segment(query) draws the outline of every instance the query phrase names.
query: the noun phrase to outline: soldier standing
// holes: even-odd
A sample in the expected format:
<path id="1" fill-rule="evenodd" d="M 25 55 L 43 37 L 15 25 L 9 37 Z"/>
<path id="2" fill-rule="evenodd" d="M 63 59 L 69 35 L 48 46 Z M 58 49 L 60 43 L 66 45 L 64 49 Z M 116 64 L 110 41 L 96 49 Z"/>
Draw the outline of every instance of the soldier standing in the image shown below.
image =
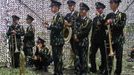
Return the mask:
<path id="1" fill-rule="evenodd" d="M 18 16 L 14 15 L 12 16 L 13 22 L 14 23 L 10 26 L 9 27 L 8 32 L 7 30 L 7 34 L 9 38 L 9 48 L 11 55 L 11 63 L 12 67 L 16 67 L 15 68 L 19 67 L 19 52 L 21 48 L 22 44 L 21 40 L 22 42 L 21 38 L 24 34 L 24 30 L 23 26 L 19 25 L 18 23 L 20 18 Z"/>
<path id="2" fill-rule="evenodd" d="M 105 10 L 105 5 L 104 4 L 100 2 L 97 2 L 95 3 L 96 7 L 96 16 L 93 20 L 92 33 L 91 39 L 91 43 L 90 52 L 91 50 L 90 58 L 91 66 L 90 71 L 94 73 L 98 72 L 97 71 L 96 67 L 96 63 L 95 58 L 96 60 L 96 54 L 98 50 L 98 47 L 100 49 L 101 57 L 101 64 L 99 68 L 100 72 L 103 73 L 103 72 L 106 67 L 106 57 L 105 48 L 104 41 L 106 36 L 105 27 L 106 29 L 105 23 L 105 19 L 104 21 L 105 15 L 103 14 L 104 8 Z"/>
<path id="3" fill-rule="evenodd" d="M 122 67 L 122 57 L 123 51 L 124 37 L 123 30 L 126 24 L 126 14 L 121 12 L 120 12 L 118 8 L 121 2 L 121 0 L 110 0 L 110 8 L 111 8 L 113 12 L 108 14 L 106 18 L 106 25 L 110 25 L 111 32 L 112 38 L 112 44 L 113 52 L 115 53 L 116 63 L 116 68 L 114 73 L 116 74 L 114 75 L 121 75 Z M 109 56 L 108 60 L 109 64 L 109 71 L 111 74 L 111 72 L 113 65 L 113 56 Z"/>
<path id="4" fill-rule="evenodd" d="M 34 18 L 29 15 L 27 15 L 26 21 L 29 26 L 27 27 L 26 31 L 23 42 L 24 42 L 24 52 L 27 60 L 27 64 L 25 65 L 29 66 L 33 64 L 32 63 L 30 60 L 33 54 L 33 48 L 35 45 L 35 29 L 33 25 L 32 24 L 32 23 L 34 19 Z"/>
<path id="5" fill-rule="evenodd" d="M 64 19 L 60 12 L 59 11 L 61 4 L 60 2 L 56 1 L 52 1 L 51 6 L 50 5 L 52 13 L 56 14 L 53 16 L 53 19 L 50 26 L 49 26 L 47 22 L 45 22 L 46 26 L 50 31 L 51 29 L 50 38 L 50 43 L 52 47 L 52 52 L 54 63 L 54 75 L 63 75 L 62 69 L 63 70 L 62 54 L 64 42 L 64 37 L 63 33 L 64 25 Z"/>
<path id="6" fill-rule="evenodd" d="M 74 54 L 76 54 L 75 50 L 76 52 L 75 48 L 76 46 L 75 45 L 76 41 L 75 43 L 73 36 L 74 36 L 73 30 L 74 32 L 74 23 L 79 13 L 75 10 L 75 6 L 76 2 L 72 0 L 68 0 L 68 2 L 67 0 L 68 8 L 70 11 L 70 13 L 67 13 L 67 14 L 64 19 L 65 19 L 65 26 L 70 27 L 71 27 L 72 31 L 72 36 L 70 40 L 71 48 L 72 48 L 71 53 L 71 62 L 74 62 L 74 66 L 75 65 L 75 61 L 76 55 Z M 72 64 L 73 63 L 71 63 L 71 64 Z"/>
<path id="7" fill-rule="evenodd" d="M 87 15 L 89 8 L 85 3 L 80 3 L 80 15 L 76 20 L 75 25 L 76 23 L 74 33 L 74 38 L 77 43 L 76 46 L 78 47 L 76 48 L 77 52 L 76 54 L 78 59 L 77 64 L 78 62 L 77 67 L 77 73 L 76 71 L 77 75 L 81 75 L 85 74 L 84 75 L 88 73 L 88 51 L 89 41 L 88 36 L 91 28 L 92 22 L 92 20 L 91 19 L 87 17 Z"/>

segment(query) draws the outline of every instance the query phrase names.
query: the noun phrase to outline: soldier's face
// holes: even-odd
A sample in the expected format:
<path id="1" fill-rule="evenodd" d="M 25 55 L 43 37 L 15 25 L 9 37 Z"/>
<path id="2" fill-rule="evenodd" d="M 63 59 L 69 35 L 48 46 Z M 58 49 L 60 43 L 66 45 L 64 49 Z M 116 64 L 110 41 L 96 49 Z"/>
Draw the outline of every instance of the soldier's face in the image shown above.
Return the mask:
<path id="1" fill-rule="evenodd" d="M 38 43 L 37 46 L 40 48 L 43 46 L 42 43 Z"/>
<path id="2" fill-rule="evenodd" d="M 74 11 L 75 7 L 75 5 L 68 5 L 68 9 L 71 11 Z"/>
<path id="3" fill-rule="evenodd" d="M 114 2 L 111 2 L 110 5 L 111 10 L 116 10 L 116 9 L 118 6 L 118 4 Z"/>
<path id="4" fill-rule="evenodd" d="M 104 9 L 100 8 L 96 9 L 96 11 L 100 14 L 102 14 Z"/>
<path id="5" fill-rule="evenodd" d="M 31 24 L 29 23 L 33 22 L 29 19 L 26 20 L 27 24 Z"/>
<path id="6" fill-rule="evenodd" d="M 51 8 L 51 12 L 54 13 L 55 13 L 60 9 L 56 6 L 52 6 Z"/>
<path id="7" fill-rule="evenodd" d="M 19 22 L 19 20 L 12 21 L 16 24 L 20 23 Z"/>
<path id="8" fill-rule="evenodd" d="M 86 10 L 80 10 L 80 16 L 86 16 L 87 12 Z"/>

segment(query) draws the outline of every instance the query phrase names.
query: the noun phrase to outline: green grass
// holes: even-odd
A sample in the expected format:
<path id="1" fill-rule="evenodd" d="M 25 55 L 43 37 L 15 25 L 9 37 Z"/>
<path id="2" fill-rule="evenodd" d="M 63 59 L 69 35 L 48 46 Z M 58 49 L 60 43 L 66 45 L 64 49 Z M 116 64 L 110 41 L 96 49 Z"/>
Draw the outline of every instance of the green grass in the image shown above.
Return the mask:
<path id="1" fill-rule="evenodd" d="M 0 68 L 0 75 L 19 75 L 19 69 L 6 68 Z M 25 75 L 36 75 L 35 72 L 31 71 L 28 69 L 26 69 Z"/>

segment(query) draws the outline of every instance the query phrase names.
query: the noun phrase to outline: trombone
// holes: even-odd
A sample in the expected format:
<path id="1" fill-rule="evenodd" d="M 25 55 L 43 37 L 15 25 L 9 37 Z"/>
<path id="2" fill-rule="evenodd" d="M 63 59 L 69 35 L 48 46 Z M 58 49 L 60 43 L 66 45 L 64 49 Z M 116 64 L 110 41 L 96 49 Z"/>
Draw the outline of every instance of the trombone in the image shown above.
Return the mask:
<path id="1" fill-rule="evenodd" d="M 112 44 L 112 35 L 110 25 L 107 26 L 108 30 L 108 37 L 109 43 L 109 47 L 110 53 L 109 51 L 109 56 L 113 56 L 114 54 Z"/>

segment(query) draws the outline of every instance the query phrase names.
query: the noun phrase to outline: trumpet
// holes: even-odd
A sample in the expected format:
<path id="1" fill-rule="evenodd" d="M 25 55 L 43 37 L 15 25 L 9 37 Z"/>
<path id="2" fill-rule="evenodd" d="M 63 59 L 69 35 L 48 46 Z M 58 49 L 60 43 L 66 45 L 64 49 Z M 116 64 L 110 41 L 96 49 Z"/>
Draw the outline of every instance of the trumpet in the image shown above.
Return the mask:
<path id="1" fill-rule="evenodd" d="M 112 37 L 111 32 L 110 25 L 107 26 L 108 30 L 108 35 L 109 45 L 109 49 L 110 51 L 109 56 L 113 56 L 114 54 L 112 44 Z"/>
<path id="2" fill-rule="evenodd" d="M 19 51 L 17 47 L 17 42 L 16 35 L 14 35 L 15 41 L 15 53 L 19 52 Z"/>

